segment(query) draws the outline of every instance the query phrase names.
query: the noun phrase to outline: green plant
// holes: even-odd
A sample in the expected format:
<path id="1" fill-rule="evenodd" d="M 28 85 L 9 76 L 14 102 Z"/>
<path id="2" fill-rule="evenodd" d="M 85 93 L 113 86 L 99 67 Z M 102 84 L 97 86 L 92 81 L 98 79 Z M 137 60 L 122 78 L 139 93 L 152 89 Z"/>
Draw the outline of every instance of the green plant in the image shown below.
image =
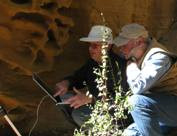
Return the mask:
<path id="1" fill-rule="evenodd" d="M 102 63 L 100 66 L 100 68 L 94 69 L 94 72 L 97 76 L 96 83 L 97 81 L 97 87 L 99 90 L 99 95 L 98 95 L 101 99 L 97 100 L 94 106 L 95 107 L 91 107 L 93 111 L 89 120 L 83 124 L 83 125 L 80 129 L 76 129 L 74 133 L 74 136 L 121 136 L 124 129 L 124 121 L 127 117 L 127 113 L 130 107 L 128 103 L 128 99 L 131 94 L 129 90 L 126 94 L 124 94 L 120 85 L 121 78 L 117 83 L 114 77 L 113 71 L 110 71 L 112 74 L 114 84 L 115 98 L 115 99 L 111 98 L 108 93 L 108 90 L 106 86 L 107 76 L 108 69 L 107 69 L 111 62 L 107 54 L 108 43 L 106 42 L 108 37 L 108 35 L 110 35 L 108 31 L 103 30 L 104 35 L 103 39 L 102 48 Z M 103 18 L 103 22 L 105 22 L 105 20 L 103 16 L 103 14 L 101 14 Z M 116 63 L 117 65 L 118 70 L 119 68 L 118 63 Z M 121 71 L 119 70 L 118 74 L 121 74 Z"/>

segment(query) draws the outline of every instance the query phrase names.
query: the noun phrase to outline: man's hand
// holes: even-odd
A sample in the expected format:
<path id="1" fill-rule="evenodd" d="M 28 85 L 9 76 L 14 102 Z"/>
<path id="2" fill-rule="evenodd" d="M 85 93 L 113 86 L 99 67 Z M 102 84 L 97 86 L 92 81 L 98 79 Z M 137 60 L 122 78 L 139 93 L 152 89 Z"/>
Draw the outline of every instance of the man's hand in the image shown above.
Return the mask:
<path id="1" fill-rule="evenodd" d="M 56 84 L 54 97 L 61 95 L 64 95 L 68 90 L 69 85 L 69 81 L 68 80 L 64 80 Z"/>
<path id="2" fill-rule="evenodd" d="M 87 97 L 85 93 L 78 92 L 80 91 L 75 88 L 73 88 L 74 92 L 76 92 L 76 95 L 66 100 L 65 103 L 70 104 L 70 107 L 74 107 L 75 109 L 81 107 L 79 106 L 85 105 L 92 102 L 92 97 L 91 99 L 88 95 Z"/>

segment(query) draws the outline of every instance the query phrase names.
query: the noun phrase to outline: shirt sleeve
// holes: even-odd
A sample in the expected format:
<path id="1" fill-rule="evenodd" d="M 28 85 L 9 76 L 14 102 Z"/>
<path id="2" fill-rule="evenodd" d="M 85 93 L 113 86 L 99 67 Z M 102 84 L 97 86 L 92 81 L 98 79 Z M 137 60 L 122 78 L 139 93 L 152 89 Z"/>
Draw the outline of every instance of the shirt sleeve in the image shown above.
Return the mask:
<path id="1" fill-rule="evenodd" d="M 64 79 L 69 81 L 69 89 L 73 89 L 71 88 L 75 87 L 78 89 L 80 89 L 84 87 L 85 87 L 84 82 L 86 78 L 87 72 L 89 68 L 89 65 L 90 61 L 87 61 L 83 66 L 78 69 L 79 70 L 74 71 L 74 73 L 64 78 Z"/>
<path id="2" fill-rule="evenodd" d="M 152 87 L 156 81 L 160 79 L 168 70 L 170 68 L 171 64 L 170 58 L 166 55 L 161 53 L 155 53 L 155 54 L 150 56 L 146 61 L 145 60 L 143 66 L 140 70 L 138 67 L 136 63 L 131 63 L 127 66 L 127 70 L 126 72 L 127 76 L 127 80 L 130 87 L 134 95 L 135 94 L 139 94 L 146 93 L 146 91 Z"/>

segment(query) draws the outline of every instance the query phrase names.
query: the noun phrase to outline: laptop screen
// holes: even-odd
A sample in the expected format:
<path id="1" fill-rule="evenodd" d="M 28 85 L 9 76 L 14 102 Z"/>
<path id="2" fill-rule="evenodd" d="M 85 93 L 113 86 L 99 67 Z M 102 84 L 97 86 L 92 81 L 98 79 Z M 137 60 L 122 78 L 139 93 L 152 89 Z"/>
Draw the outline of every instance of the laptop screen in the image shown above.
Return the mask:
<path id="1" fill-rule="evenodd" d="M 35 73 L 33 73 L 32 76 L 33 81 L 35 81 L 35 82 L 48 96 L 56 103 L 60 103 L 61 101 L 60 97 L 58 96 L 59 97 L 54 97 L 52 93 L 52 91 L 50 87 Z"/>

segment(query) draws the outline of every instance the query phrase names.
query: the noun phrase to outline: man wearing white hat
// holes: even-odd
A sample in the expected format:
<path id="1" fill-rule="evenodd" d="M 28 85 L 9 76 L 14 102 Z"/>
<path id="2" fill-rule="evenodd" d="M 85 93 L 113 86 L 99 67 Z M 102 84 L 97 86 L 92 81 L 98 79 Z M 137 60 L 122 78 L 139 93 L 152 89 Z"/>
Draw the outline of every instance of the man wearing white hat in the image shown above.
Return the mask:
<path id="1" fill-rule="evenodd" d="M 121 87 L 122 85 L 124 91 L 126 91 L 128 87 L 127 86 L 125 71 L 126 64 L 125 59 L 123 59 L 118 56 L 111 51 L 112 43 L 112 30 L 109 28 L 105 26 L 99 25 L 97 25 L 92 27 L 88 35 L 88 37 L 81 38 L 80 41 L 86 42 L 90 43 L 89 48 L 89 53 L 91 58 L 84 64 L 81 68 L 74 72 L 74 74 L 65 78 L 60 82 L 56 84 L 56 92 L 54 96 L 58 96 L 58 95 L 63 99 L 65 103 L 69 104 L 73 109 L 71 111 L 71 115 L 73 119 L 77 125 L 81 126 L 89 117 L 91 110 L 87 104 L 94 104 L 95 99 L 98 99 L 98 95 L 99 91 L 98 92 L 97 84 L 95 80 L 97 77 L 95 73 L 93 73 L 94 69 L 94 68 L 98 68 L 101 63 L 101 59 L 102 53 L 101 54 L 102 43 L 105 42 L 109 44 L 108 46 L 109 62 L 107 78 L 108 77 L 107 83 L 107 87 L 109 92 L 113 97 L 115 94 L 113 87 L 114 89 L 114 83 L 112 75 L 116 76 L 115 77 L 116 82 L 118 82 L 121 78 Z M 86 85 L 89 91 L 89 93 L 94 97 L 90 98 L 86 96 L 85 92 L 79 90 L 85 87 Z M 70 94 L 67 91 L 71 89 L 75 90 L 75 94 Z M 119 69 L 116 64 L 117 62 L 119 65 Z M 64 97 L 67 97 L 67 99 L 64 100 Z M 84 81 L 86 84 L 85 86 L 83 83 Z M 121 75 L 117 73 L 120 73 L 121 70 Z M 69 94 L 70 95 L 69 98 L 68 97 Z M 106 38 L 105 36 L 106 33 Z"/>
<path id="2" fill-rule="evenodd" d="M 135 122 L 127 128 L 124 132 L 124 136 L 161 136 L 166 135 L 166 127 L 177 127 L 177 105 L 176 107 L 177 99 L 177 56 L 171 53 L 154 39 L 150 38 L 146 29 L 142 25 L 136 24 L 129 24 L 122 27 L 121 31 L 118 37 L 115 38 L 114 43 L 118 48 L 120 53 L 128 60 L 126 69 L 127 79 L 129 85 L 134 95 L 130 98 L 130 102 L 133 108 L 131 114 Z"/>

